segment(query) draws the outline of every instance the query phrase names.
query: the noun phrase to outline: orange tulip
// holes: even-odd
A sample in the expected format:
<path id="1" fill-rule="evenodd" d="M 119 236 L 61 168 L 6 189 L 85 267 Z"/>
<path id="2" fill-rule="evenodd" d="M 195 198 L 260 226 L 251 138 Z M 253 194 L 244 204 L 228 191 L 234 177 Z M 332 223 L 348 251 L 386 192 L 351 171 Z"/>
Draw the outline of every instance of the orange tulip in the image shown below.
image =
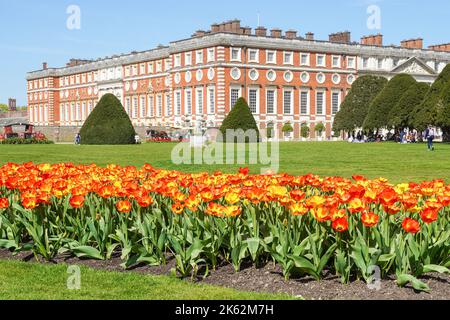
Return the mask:
<path id="1" fill-rule="evenodd" d="M 180 215 L 182 214 L 184 210 L 184 206 L 180 203 L 176 203 L 172 205 L 172 209 L 173 213 L 178 214 L 176 215 Z"/>
<path id="2" fill-rule="evenodd" d="M 379 215 L 369 212 L 370 213 L 366 213 L 362 214 L 361 219 L 362 222 L 364 226 L 369 227 L 369 228 L 372 227 L 376 226 L 378 223 L 380 218 Z"/>
<path id="3" fill-rule="evenodd" d="M 425 208 L 421 214 L 420 214 L 422 219 L 425 223 L 430 224 L 438 220 L 438 211 L 434 209 L 430 208 Z"/>
<path id="4" fill-rule="evenodd" d="M 290 213 L 295 216 L 302 216 L 307 214 L 308 212 L 308 208 L 307 208 L 303 205 L 299 203 L 295 203 L 290 206 L 289 207 Z"/>
<path id="5" fill-rule="evenodd" d="M 9 202 L 8 198 L 0 198 L 0 209 L 5 209 L 9 207 Z"/>
<path id="6" fill-rule="evenodd" d="M 125 200 L 117 202 L 116 206 L 117 210 L 121 213 L 129 213 L 131 211 L 132 207 L 131 203 L 127 200 Z"/>
<path id="7" fill-rule="evenodd" d="M 70 205 L 74 208 L 79 208 L 83 207 L 85 200 L 86 199 L 82 196 L 72 196 L 69 201 Z"/>
<path id="8" fill-rule="evenodd" d="M 239 202 L 240 201 L 240 197 L 239 194 L 232 192 L 225 194 L 225 200 L 228 204 L 233 205 Z"/>
<path id="9" fill-rule="evenodd" d="M 34 197 L 27 197 L 22 199 L 22 206 L 27 209 L 33 209 L 37 207 L 37 199 Z"/>
<path id="10" fill-rule="evenodd" d="M 332 224 L 332 228 L 336 231 L 341 233 L 347 231 L 349 226 L 348 221 L 349 220 L 345 217 L 341 217 L 343 218 L 336 219 Z"/>
<path id="11" fill-rule="evenodd" d="M 402 224 L 403 229 L 408 233 L 412 233 L 413 234 L 417 233 L 421 230 L 419 222 L 413 219 L 409 218 L 405 218 Z"/>
<path id="12" fill-rule="evenodd" d="M 142 197 L 137 197 L 136 199 L 139 205 L 140 206 L 144 208 L 148 207 L 153 204 L 153 198 L 149 196 L 140 196 Z"/>

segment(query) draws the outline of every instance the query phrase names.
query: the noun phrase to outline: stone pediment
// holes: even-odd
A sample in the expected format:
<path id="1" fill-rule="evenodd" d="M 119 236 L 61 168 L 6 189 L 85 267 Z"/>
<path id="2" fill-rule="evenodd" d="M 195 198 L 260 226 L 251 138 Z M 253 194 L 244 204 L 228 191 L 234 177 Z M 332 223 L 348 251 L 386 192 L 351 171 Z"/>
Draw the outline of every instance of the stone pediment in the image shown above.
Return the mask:
<path id="1" fill-rule="evenodd" d="M 420 59 L 416 57 L 412 57 L 403 63 L 399 65 L 392 70 L 392 72 L 397 73 L 401 73 L 417 75 L 436 75 L 436 72 Z"/>

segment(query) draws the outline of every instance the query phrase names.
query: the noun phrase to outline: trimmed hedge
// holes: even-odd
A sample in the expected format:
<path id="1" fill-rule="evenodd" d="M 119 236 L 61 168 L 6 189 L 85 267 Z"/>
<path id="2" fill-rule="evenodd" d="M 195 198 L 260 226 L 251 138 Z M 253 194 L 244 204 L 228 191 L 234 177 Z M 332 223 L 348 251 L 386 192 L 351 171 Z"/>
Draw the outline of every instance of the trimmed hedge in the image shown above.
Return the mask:
<path id="1" fill-rule="evenodd" d="M 10 138 L 8 139 L 0 140 L 0 144 L 5 145 L 22 145 L 41 144 L 54 144 L 54 142 L 46 139 L 39 139 L 31 138 L 33 139 L 14 138 Z"/>
<path id="2" fill-rule="evenodd" d="M 255 120 L 245 99 L 243 98 L 239 98 L 235 105 L 226 118 L 223 123 L 220 129 L 223 137 L 223 142 L 232 142 L 227 140 L 226 135 L 227 130 L 237 130 L 242 129 L 245 133 L 249 130 L 254 130 L 256 134 L 257 141 L 250 141 L 253 142 L 258 142 L 260 137 L 260 133 Z M 233 142 L 239 141 L 239 138 L 235 138 Z M 249 142 L 249 138 L 245 138 L 245 142 Z"/>
<path id="3" fill-rule="evenodd" d="M 112 94 L 106 94 L 101 99 L 84 124 L 80 132 L 81 138 L 81 144 L 88 145 L 119 145 L 134 144 L 136 133 L 129 117 L 125 111 L 120 101 Z"/>

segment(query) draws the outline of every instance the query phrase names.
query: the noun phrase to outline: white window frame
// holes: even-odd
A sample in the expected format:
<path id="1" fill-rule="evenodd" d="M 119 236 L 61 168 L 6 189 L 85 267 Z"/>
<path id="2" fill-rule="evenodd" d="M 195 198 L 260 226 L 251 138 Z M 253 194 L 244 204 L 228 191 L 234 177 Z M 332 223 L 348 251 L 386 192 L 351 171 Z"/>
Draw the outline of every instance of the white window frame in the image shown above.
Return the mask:
<path id="1" fill-rule="evenodd" d="M 143 75 L 146 73 L 145 67 L 145 63 L 141 63 L 140 66 L 140 74 Z"/>
<path id="2" fill-rule="evenodd" d="M 300 65 L 303 66 L 310 66 L 310 53 L 300 53 Z M 307 62 L 303 63 L 303 59 L 302 59 L 305 55 L 306 57 L 306 61 Z"/>
<path id="3" fill-rule="evenodd" d="M 167 117 L 171 116 L 172 112 L 172 98 L 169 92 L 165 96 L 164 103 L 165 101 L 165 109 L 164 107 L 165 112 L 164 113 L 166 117 Z"/>
<path id="4" fill-rule="evenodd" d="M 242 49 L 240 48 L 231 47 L 230 50 L 230 61 L 239 62 L 243 61 L 242 60 Z M 237 56 L 235 59 L 233 56 L 235 51 L 236 53 L 237 51 Z"/>
<path id="5" fill-rule="evenodd" d="M 266 50 L 266 64 L 276 64 L 277 60 L 277 51 L 275 50 Z M 269 60 L 269 53 L 273 53 L 273 55 L 274 59 L 272 60 L 273 61 Z"/>
<path id="6" fill-rule="evenodd" d="M 307 89 L 302 89 L 300 90 L 299 91 L 299 109 L 300 115 L 304 116 L 305 115 L 310 115 L 311 111 L 310 105 L 311 101 L 311 96 L 310 98 L 311 92 L 311 90 Z M 302 94 L 303 94 L 306 93 L 307 95 L 306 109 L 306 113 L 302 113 Z"/>
<path id="7" fill-rule="evenodd" d="M 214 62 L 215 60 L 215 48 L 208 48 L 207 51 L 207 60 L 208 64 L 210 62 Z"/>
<path id="8" fill-rule="evenodd" d="M 129 117 L 131 117 L 131 98 L 129 97 L 128 96 L 125 100 L 125 110 Z"/>
<path id="9" fill-rule="evenodd" d="M 230 110 L 232 110 L 235 104 L 240 97 L 242 97 L 242 87 L 238 86 L 230 86 Z M 232 103 L 232 94 L 234 90 L 238 90 L 238 96 L 235 103 Z"/>
<path id="10" fill-rule="evenodd" d="M 326 91 L 324 90 L 318 89 L 320 90 L 316 90 L 315 95 L 316 95 L 315 98 L 316 105 L 315 114 L 320 116 L 321 115 L 325 115 L 326 113 Z M 318 113 L 318 100 L 317 98 L 319 93 L 322 93 L 323 97 L 322 113 Z"/>
<path id="11" fill-rule="evenodd" d="M 248 62 L 253 63 L 259 63 L 259 49 L 249 49 L 248 52 Z M 251 53 L 255 53 L 255 59 L 251 59 Z"/>
<path id="12" fill-rule="evenodd" d="M 185 105 L 185 115 L 190 116 L 192 115 L 192 97 L 193 97 L 192 93 L 192 89 L 188 88 L 190 89 L 185 89 L 184 95 Z"/>
<path id="13" fill-rule="evenodd" d="M 326 55 L 324 54 L 317 54 L 316 57 L 316 66 L 319 67 L 326 67 Z M 322 57 L 323 59 L 323 63 L 321 64 L 319 64 L 319 57 Z"/>
<path id="14" fill-rule="evenodd" d="M 147 65 L 148 71 L 149 74 L 153 74 L 154 72 L 154 64 L 153 62 L 149 62 Z"/>
<path id="15" fill-rule="evenodd" d="M 294 63 L 294 52 L 290 51 L 284 51 L 283 54 L 283 64 L 286 65 L 293 65 Z M 290 61 L 286 62 L 286 59 L 287 55 L 290 55 Z"/>
<path id="16" fill-rule="evenodd" d="M 251 86 L 248 89 L 248 100 L 249 107 L 252 113 L 258 115 L 260 112 L 260 95 L 259 97 L 260 92 L 259 87 L 255 87 Z M 250 91 L 256 91 L 256 99 L 255 103 L 256 103 L 255 109 L 256 109 L 254 113 L 251 109 L 250 95 Z"/>
<path id="17" fill-rule="evenodd" d="M 181 66 L 181 54 L 178 54 L 174 55 L 174 66 L 173 64 L 174 68 L 182 67 Z"/>
<path id="18" fill-rule="evenodd" d="M 283 111 L 283 115 L 293 115 L 294 113 L 294 94 L 293 96 L 294 90 L 291 88 L 283 88 Z M 289 109 L 290 107 L 290 111 L 288 114 L 286 111 L 285 99 L 285 95 L 286 93 L 290 93 L 290 104 Z"/>
<path id="19" fill-rule="evenodd" d="M 356 58 L 354 57 L 347 57 L 347 68 L 350 69 L 356 69 Z M 353 61 L 352 65 L 351 63 L 350 65 L 350 61 Z"/>
<path id="20" fill-rule="evenodd" d="M 162 62 L 163 61 L 157 61 L 156 64 L 156 72 L 158 73 L 162 72 L 162 67 L 163 69 Z"/>
<path id="21" fill-rule="evenodd" d="M 276 114 L 277 112 L 277 96 L 278 92 L 277 88 L 273 87 L 275 88 L 268 87 L 267 89 L 266 87 L 266 94 L 266 114 Z M 268 103 L 268 92 L 271 91 L 274 93 L 273 102 L 273 111 L 271 112 L 269 112 Z"/>
<path id="22" fill-rule="evenodd" d="M 182 101 L 181 103 L 182 95 L 181 90 L 177 90 L 174 92 L 175 104 L 175 114 L 176 116 L 180 116 L 181 115 Z"/>
<path id="23" fill-rule="evenodd" d="M 331 112 L 332 116 L 334 116 L 339 112 L 341 104 L 341 92 L 338 90 L 332 90 L 331 93 Z M 337 111 L 335 112 L 333 112 L 333 97 L 336 93 L 338 96 L 337 107 Z"/>
<path id="24" fill-rule="evenodd" d="M 139 101 L 137 96 L 136 96 L 132 98 L 132 117 L 133 119 L 137 119 L 138 117 L 138 113 Z"/>
<path id="25" fill-rule="evenodd" d="M 185 66 L 191 66 L 192 64 L 192 52 L 186 52 L 185 55 Z"/>
<path id="26" fill-rule="evenodd" d="M 84 121 L 86 120 L 87 116 L 86 117 L 87 111 L 87 105 L 85 101 L 83 101 L 81 105 L 81 120 Z"/>
<path id="27" fill-rule="evenodd" d="M 341 68 L 341 63 L 342 65 L 341 59 L 342 61 L 341 56 L 333 55 L 332 58 L 332 67 L 335 68 Z M 338 62 L 335 66 L 334 61 L 337 57 L 338 61 Z"/>
<path id="28" fill-rule="evenodd" d="M 149 117 L 153 117 L 154 115 L 154 107 L 155 99 L 153 95 L 148 95 L 147 101 L 148 99 L 147 112 L 147 116 Z"/>
<path id="29" fill-rule="evenodd" d="M 145 118 L 146 110 L 146 97 L 144 96 L 140 96 L 139 114 L 139 116 L 140 120 L 141 119 Z"/>
<path id="30" fill-rule="evenodd" d="M 199 64 L 203 64 L 204 62 L 204 51 L 202 50 L 197 50 L 195 55 L 196 59 L 196 63 L 197 65 Z"/>
<path id="31" fill-rule="evenodd" d="M 215 100 L 216 94 L 215 95 L 216 89 L 215 91 L 215 86 L 208 86 L 207 89 L 207 108 L 208 114 L 212 114 L 211 115 L 215 114 L 216 106 Z"/>
<path id="32" fill-rule="evenodd" d="M 156 97 L 157 104 L 156 108 L 157 106 L 156 114 L 157 112 L 157 117 L 162 117 L 163 113 L 163 96 L 162 94 L 158 94 Z"/>
<path id="33" fill-rule="evenodd" d="M 204 88 L 202 87 L 199 87 L 195 88 L 195 114 L 198 115 L 202 115 L 204 114 L 203 109 L 204 111 Z M 198 93 L 200 92 L 201 94 Z"/>

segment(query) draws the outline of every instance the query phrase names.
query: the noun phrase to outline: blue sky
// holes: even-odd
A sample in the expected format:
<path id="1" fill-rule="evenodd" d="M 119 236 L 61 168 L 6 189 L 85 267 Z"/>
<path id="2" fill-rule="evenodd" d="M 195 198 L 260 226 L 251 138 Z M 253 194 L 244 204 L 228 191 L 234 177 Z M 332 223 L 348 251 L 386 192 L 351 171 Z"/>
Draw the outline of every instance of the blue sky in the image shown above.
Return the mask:
<path id="1" fill-rule="evenodd" d="M 450 42 L 448 12 L 450 12 L 450 2 L 446 0 L 319 0 L 281 0 L 275 1 L 257 0 L 229 0 L 225 1 L 199 0 L 184 1 L 178 0 L 129 0 L 125 1 L 109 0 L 38 0 L 0 0 L 0 103 L 6 102 L 9 97 L 17 97 L 19 105 L 26 105 L 26 72 L 41 68 L 42 62 L 47 61 L 50 67 L 61 67 L 71 58 L 95 58 L 133 51 L 150 49 L 158 45 L 189 37 L 195 30 L 208 28 L 211 23 L 237 18 L 242 20 L 242 24 L 257 27 L 259 13 L 261 24 L 269 28 L 278 27 L 284 30 L 294 28 L 302 34 L 309 31 L 315 32 L 317 39 L 327 39 L 330 33 L 347 30 L 351 31 L 353 40 L 358 40 L 361 36 L 380 32 L 384 34 L 385 44 L 397 44 L 405 38 L 423 37 L 426 45 Z M 81 10 L 81 30 L 70 30 L 65 26 L 69 16 L 66 12 L 69 5 L 78 5 Z M 381 30 L 369 30 L 367 26 L 367 8 L 371 5 L 378 5 L 381 10 Z"/>

